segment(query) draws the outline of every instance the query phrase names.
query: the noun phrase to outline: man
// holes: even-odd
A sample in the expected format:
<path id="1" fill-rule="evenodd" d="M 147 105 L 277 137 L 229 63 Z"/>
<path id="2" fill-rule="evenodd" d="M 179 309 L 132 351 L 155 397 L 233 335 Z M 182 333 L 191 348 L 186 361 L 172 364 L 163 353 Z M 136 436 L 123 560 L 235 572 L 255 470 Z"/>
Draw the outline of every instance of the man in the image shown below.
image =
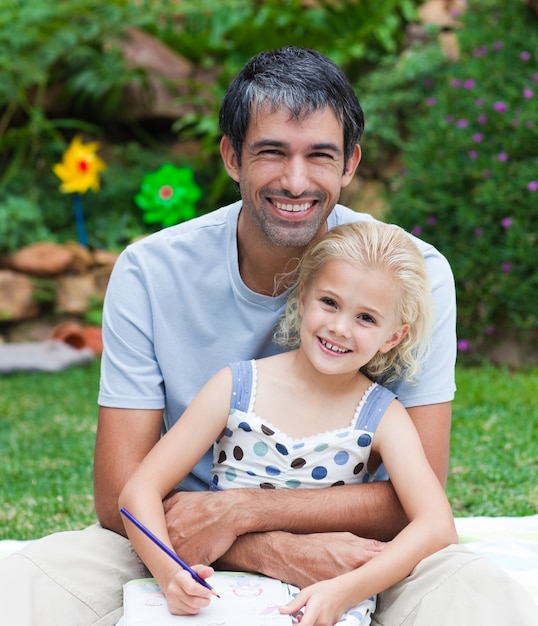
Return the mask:
<path id="1" fill-rule="evenodd" d="M 121 584 L 147 574 L 126 538 L 116 499 L 127 478 L 167 428 L 179 417 L 194 395 L 211 375 L 231 361 L 267 356 L 279 350 L 272 340 L 274 325 L 284 309 L 286 294 L 279 286 L 279 276 L 291 270 L 309 241 L 339 223 L 370 218 L 337 205 L 341 189 L 350 183 L 359 163 L 363 114 L 352 88 L 339 68 L 317 52 L 291 47 L 255 56 L 230 85 L 221 110 L 221 154 L 228 173 L 238 185 L 242 200 L 188 223 L 165 230 L 127 248 L 118 261 L 111 278 L 104 309 L 104 346 L 95 455 L 95 505 L 100 524 L 77 533 L 62 533 L 44 539 L 0 565 L 0 582 L 9 585 L 9 598 L 17 598 L 18 615 L 14 625 L 114 624 L 121 615 Z M 374 556 L 407 522 L 388 480 L 324 490 L 235 490 L 207 493 L 211 461 L 209 455 L 165 502 L 171 537 L 177 552 L 190 563 L 215 563 L 220 568 L 256 570 L 301 586 L 355 568 Z M 382 595 L 376 618 L 379 624 L 449 624 L 455 616 L 462 624 L 502 624 L 508 614 L 515 624 L 526 624 L 526 614 L 514 619 L 514 603 L 528 611 L 525 594 L 484 561 L 461 549 L 440 552 L 418 568 L 410 579 Z M 452 397 L 454 392 L 455 314 L 453 277 L 446 261 L 433 247 L 418 241 L 427 263 L 435 302 L 436 320 L 431 355 L 416 386 L 392 386 L 412 417 L 434 471 L 444 485 L 447 474 Z M 488 593 L 502 585 L 507 607 L 489 611 L 472 586 L 477 579 L 490 580 Z M 465 615 L 461 617 L 453 593 L 464 594 Z M 34 600 L 23 620 L 21 613 L 30 592 Z M 237 537 L 237 520 L 250 531 Z"/>

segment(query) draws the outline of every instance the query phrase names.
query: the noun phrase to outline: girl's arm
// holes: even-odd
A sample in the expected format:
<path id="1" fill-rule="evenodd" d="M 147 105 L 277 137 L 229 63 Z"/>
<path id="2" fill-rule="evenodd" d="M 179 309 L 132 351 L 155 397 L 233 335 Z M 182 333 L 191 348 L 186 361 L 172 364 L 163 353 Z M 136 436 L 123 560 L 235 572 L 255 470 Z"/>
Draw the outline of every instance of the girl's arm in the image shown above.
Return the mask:
<path id="1" fill-rule="evenodd" d="M 119 499 L 119 508 L 124 507 L 138 519 L 169 547 L 173 549 L 167 530 L 163 506 L 163 500 L 188 473 L 213 444 L 225 427 L 229 412 L 232 381 L 230 368 L 224 368 L 213 377 L 196 396 L 182 416 L 166 435 L 159 440 L 139 465 L 122 489 Z M 157 580 L 166 596 L 171 612 L 195 613 L 209 601 L 210 591 L 195 581 L 129 521 L 125 520 L 126 531 L 138 554 Z M 236 536 L 229 537 L 224 530 L 217 540 L 222 546 L 223 553 L 232 544 Z M 200 569 L 201 575 L 207 577 L 213 571 L 208 567 Z M 190 597 L 181 597 L 181 592 Z"/>
<path id="2" fill-rule="evenodd" d="M 332 579 L 307 587 L 281 611 L 291 614 L 306 605 L 305 616 L 301 622 L 302 626 L 308 626 L 338 622 L 344 611 L 365 599 L 386 589 L 406 577 L 422 559 L 458 540 L 451 509 L 443 489 L 427 460 L 418 435 L 407 413 L 401 404 L 395 400 L 386 412 L 375 434 L 373 448 L 382 458 L 402 506 L 410 522 L 379 554 L 357 569 Z"/>

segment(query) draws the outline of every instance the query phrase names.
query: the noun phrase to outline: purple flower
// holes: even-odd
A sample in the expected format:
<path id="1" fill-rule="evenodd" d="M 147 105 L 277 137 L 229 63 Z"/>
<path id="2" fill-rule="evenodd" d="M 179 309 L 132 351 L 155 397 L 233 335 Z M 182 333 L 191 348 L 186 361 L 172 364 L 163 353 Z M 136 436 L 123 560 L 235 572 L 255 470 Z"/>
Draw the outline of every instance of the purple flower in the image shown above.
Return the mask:
<path id="1" fill-rule="evenodd" d="M 474 141 L 478 143 L 482 141 L 483 139 L 483 135 L 480 133 L 474 133 L 472 137 L 473 141 Z"/>
<path id="2" fill-rule="evenodd" d="M 527 186 L 528 190 L 533 192 L 538 190 L 538 181 L 534 180 L 532 181 L 530 181 Z"/>
<path id="3" fill-rule="evenodd" d="M 475 86 L 475 81 L 472 79 L 468 79 L 464 81 L 463 86 L 464 88 L 469 90 L 474 88 Z"/>
<path id="4" fill-rule="evenodd" d="M 482 236 L 483 232 L 483 229 L 480 227 L 476 227 L 473 232 L 474 236 L 478 238 Z"/>
<path id="5" fill-rule="evenodd" d="M 505 262 L 501 264 L 501 268 L 502 272 L 507 273 L 511 272 L 512 268 L 512 264 L 508 262 Z"/>
<path id="6" fill-rule="evenodd" d="M 496 330 L 494 326 L 489 326 L 484 329 L 484 334 L 488 336 L 491 336 L 495 334 L 495 330 Z"/>
<path id="7" fill-rule="evenodd" d="M 468 122 L 467 120 L 462 118 L 458 120 L 456 125 L 457 125 L 458 128 L 465 128 L 468 126 Z"/>
<path id="8" fill-rule="evenodd" d="M 461 81 L 458 79 L 453 79 L 451 82 L 452 86 L 455 88 L 459 88 L 461 85 Z"/>
<path id="9" fill-rule="evenodd" d="M 484 102 L 484 99 L 482 98 L 478 98 L 477 100 L 476 98 L 475 105 L 476 107 L 480 107 L 483 106 Z"/>
<path id="10" fill-rule="evenodd" d="M 445 121 L 449 124 L 450 124 L 454 121 L 454 117 L 452 115 L 448 115 L 445 117 Z"/>
<path id="11" fill-rule="evenodd" d="M 487 123 L 487 116 L 484 114 L 480 114 L 477 119 L 479 124 L 483 125 Z"/>
<path id="12" fill-rule="evenodd" d="M 534 94 L 532 90 L 529 88 L 524 88 L 522 93 L 524 98 L 528 99 L 532 98 Z"/>
<path id="13" fill-rule="evenodd" d="M 530 60 L 531 58 L 531 54 L 527 51 L 522 51 L 520 55 L 521 60 L 526 61 Z"/>
<path id="14" fill-rule="evenodd" d="M 508 156 L 507 154 L 503 152 L 498 154 L 497 157 L 500 162 L 505 162 L 508 160 Z"/>
<path id="15" fill-rule="evenodd" d="M 431 107 L 435 106 L 436 102 L 436 98 L 434 97 L 429 97 L 428 99 L 427 97 L 426 104 L 427 106 Z"/>
<path id="16" fill-rule="evenodd" d="M 501 225 L 506 229 L 510 228 L 512 226 L 513 222 L 512 218 L 503 218 L 501 221 Z"/>
<path id="17" fill-rule="evenodd" d="M 489 178 L 493 175 L 492 174 L 491 170 L 488 169 L 483 171 L 483 177 L 485 178 Z"/>
<path id="18" fill-rule="evenodd" d="M 505 112 L 509 109 L 508 108 L 507 104 L 501 101 L 496 101 L 493 106 L 494 110 L 498 112 Z"/>
<path id="19" fill-rule="evenodd" d="M 457 349 L 462 352 L 465 352 L 469 350 L 471 346 L 470 341 L 466 339 L 461 339 L 457 341 Z"/>
<path id="20" fill-rule="evenodd" d="M 476 152 L 478 151 L 472 150 L 468 152 L 468 158 L 471 160 L 476 160 L 478 157 L 478 153 Z"/>
<path id="21" fill-rule="evenodd" d="M 437 220 L 437 218 L 436 217 L 432 215 L 433 216 L 428 216 L 426 220 L 427 224 L 432 225 L 436 224 Z"/>
<path id="22" fill-rule="evenodd" d="M 473 56 L 478 57 L 480 57 L 486 54 L 487 54 L 488 50 L 487 46 L 481 46 L 473 50 Z"/>
<path id="23" fill-rule="evenodd" d="M 499 41 L 495 41 L 493 44 L 493 48 L 496 50 L 498 50 L 502 49 L 504 45 L 503 42 Z"/>
<path id="24" fill-rule="evenodd" d="M 419 226 L 415 226 L 411 231 L 412 234 L 416 236 L 420 236 L 422 233 L 422 228 Z"/>
<path id="25" fill-rule="evenodd" d="M 538 82 L 538 73 L 536 73 L 532 75 L 532 78 L 531 76 L 533 82 Z"/>

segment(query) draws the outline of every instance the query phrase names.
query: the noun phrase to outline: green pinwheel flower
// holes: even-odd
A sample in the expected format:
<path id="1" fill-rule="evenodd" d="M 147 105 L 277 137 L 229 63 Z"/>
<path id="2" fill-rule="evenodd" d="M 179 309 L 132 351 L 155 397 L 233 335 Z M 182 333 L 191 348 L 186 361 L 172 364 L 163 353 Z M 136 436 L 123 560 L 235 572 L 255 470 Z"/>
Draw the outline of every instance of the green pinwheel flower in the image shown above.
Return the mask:
<path id="1" fill-rule="evenodd" d="M 141 185 L 140 191 L 136 194 L 134 199 L 137 206 L 144 211 L 143 220 L 147 223 L 160 223 L 164 226 L 170 226 L 190 219 L 196 216 L 195 204 L 201 198 L 201 190 L 194 180 L 192 169 L 185 167 L 177 167 L 167 162 L 157 170 L 144 175 Z"/>

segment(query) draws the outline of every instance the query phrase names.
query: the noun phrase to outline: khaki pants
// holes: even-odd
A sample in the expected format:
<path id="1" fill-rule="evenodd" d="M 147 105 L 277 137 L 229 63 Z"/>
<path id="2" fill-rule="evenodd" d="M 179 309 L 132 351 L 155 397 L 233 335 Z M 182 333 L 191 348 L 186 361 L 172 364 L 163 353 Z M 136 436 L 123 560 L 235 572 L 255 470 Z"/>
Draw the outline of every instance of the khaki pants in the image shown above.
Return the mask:
<path id="1" fill-rule="evenodd" d="M 114 626 L 122 615 L 122 584 L 129 580 L 149 576 L 148 572 L 136 555 L 130 543 L 122 537 L 95 525 L 84 530 L 51 535 L 31 544 L 22 551 L 0 560 L 0 625 L 9 626 Z M 527 592 L 495 565 L 460 546 L 452 546 L 422 561 L 410 576 L 378 597 L 378 607 L 372 621 L 375 626 L 538 626 L 538 609 Z"/>

